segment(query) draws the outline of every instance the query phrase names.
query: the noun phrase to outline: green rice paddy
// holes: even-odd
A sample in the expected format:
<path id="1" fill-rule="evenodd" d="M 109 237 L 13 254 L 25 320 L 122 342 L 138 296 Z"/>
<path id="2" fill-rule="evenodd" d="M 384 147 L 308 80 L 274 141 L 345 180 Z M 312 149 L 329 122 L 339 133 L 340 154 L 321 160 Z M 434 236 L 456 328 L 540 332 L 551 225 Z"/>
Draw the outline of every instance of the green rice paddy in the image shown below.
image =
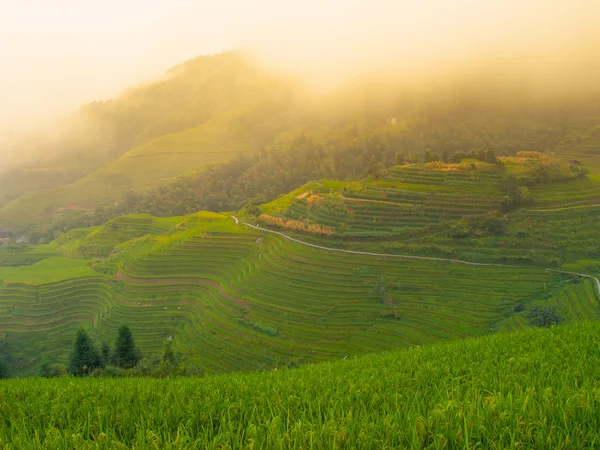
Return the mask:
<path id="1" fill-rule="evenodd" d="M 4 280 L 0 288 L 0 328 L 14 355 L 30 368 L 39 362 L 40 348 L 55 361 L 66 362 L 70 341 L 77 326 L 87 326 L 97 341 L 112 341 L 120 324 L 128 323 L 144 353 L 160 353 L 163 340 L 172 336 L 175 346 L 190 362 L 208 373 L 272 368 L 281 365 L 298 365 L 379 351 L 487 334 L 513 313 L 515 305 L 536 301 L 548 288 L 560 287 L 565 275 L 551 274 L 535 267 L 471 266 L 457 263 L 349 254 L 316 249 L 238 224 L 229 217 L 213 213 L 202 213 L 177 220 L 157 220 L 147 216 L 127 216 L 83 236 L 81 231 L 73 233 L 71 245 L 65 235 L 56 250 L 67 247 L 72 254 L 83 254 L 91 248 L 104 248 L 104 258 L 94 261 L 54 256 L 28 266 L 0 268 Z M 128 239 L 136 223 L 145 234 L 119 244 L 118 235 Z M 113 233 L 114 250 L 103 247 L 105 234 Z"/>
<path id="2" fill-rule="evenodd" d="M 123 449 L 129 448 L 192 449 L 282 448 L 347 449 L 417 448 L 449 449 L 454 448 L 597 448 L 600 442 L 600 352 L 597 342 L 600 324 L 596 322 L 495 335 L 308 366 L 293 371 L 285 368 L 267 373 L 247 373 L 167 380 L 111 379 L 41 379 L 7 380 L 0 382 L 0 447 L 8 450 L 30 448 Z"/>
<path id="3" fill-rule="evenodd" d="M 0 251 L 0 329 L 10 355 L 31 373 L 43 354 L 62 364 L 67 360 L 70 340 L 78 326 L 86 326 L 96 341 L 112 342 L 120 325 L 128 323 L 145 354 L 160 353 L 164 339 L 171 338 L 188 363 L 212 373 L 301 365 L 368 353 L 483 335 L 527 326 L 526 313 L 538 305 L 553 305 L 565 322 L 598 318 L 598 295 L 591 281 L 544 269 L 566 263 L 564 270 L 598 275 L 598 232 L 599 208 L 527 208 L 512 214 L 505 235 L 457 239 L 437 238 L 436 230 L 469 218 L 483 217 L 496 210 L 502 199 L 503 174 L 497 170 L 448 172 L 412 166 L 391 170 L 383 178 L 350 183 L 315 181 L 261 208 L 265 214 L 337 228 L 334 235 L 322 238 L 295 232 L 300 241 L 386 254 L 366 255 L 310 247 L 277 234 L 238 224 L 228 215 L 204 212 L 185 217 L 157 218 L 147 215 L 128 215 L 113 220 L 98 228 L 71 230 L 48 245 Z M 402 257 L 413 254 L 485 263 L 480 265 Z M 558 203 L 562 184 L 551 185 Z M 581 186 L 595 185 L 595 177 L 581 182 Z"/>

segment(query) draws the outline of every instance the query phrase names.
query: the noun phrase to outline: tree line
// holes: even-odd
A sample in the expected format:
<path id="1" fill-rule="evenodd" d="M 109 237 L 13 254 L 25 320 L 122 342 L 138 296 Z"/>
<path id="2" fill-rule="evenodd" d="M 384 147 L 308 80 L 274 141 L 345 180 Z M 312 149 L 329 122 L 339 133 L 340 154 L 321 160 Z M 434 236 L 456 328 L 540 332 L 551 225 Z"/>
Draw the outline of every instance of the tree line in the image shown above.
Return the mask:
<path id="1" fill-rule="evenodd" d="M 85 328 L 81 328 L 77 331 L 66 368 L 43 361 L 38 372 L 41 377 L 50 378 L 69 375 L 77 377 L 165 377 L 198 375 L 203 372 L 192 366 L 184 366 L 182 357 L 174 351 L 172 338 L 164 341 L 162 355 L 151 355 L 147 357 L 143 357 L 128 326 L 123 324 L 118 330 L 117 338 L 112 348 L 105 341 L 98 345 L 92 340 Z"/>

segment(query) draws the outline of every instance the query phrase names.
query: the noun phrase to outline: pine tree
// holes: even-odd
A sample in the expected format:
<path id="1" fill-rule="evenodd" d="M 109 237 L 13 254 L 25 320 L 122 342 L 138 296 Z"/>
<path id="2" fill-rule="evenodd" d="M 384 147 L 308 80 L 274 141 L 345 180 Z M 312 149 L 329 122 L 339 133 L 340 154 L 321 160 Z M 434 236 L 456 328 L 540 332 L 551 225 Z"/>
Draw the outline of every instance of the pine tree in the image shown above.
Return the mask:
<path id="1" fill-rule="evenodd" d="M 101 348 L 101 353 L 103 361 L 103 365 L 105 366 L 110 364 L 111 360 L 111 351 L 109 345 L 105 342 L 103 342 Z"/>
<path id="2" fill-rule="evenodd" d="M 123 325 L 119 329 L 114 351 L 114 362 L 116 366 L 123 368 L 131 368 L 136 366 L 140 359 L 140 351 L 136 348 L 134 339 L 132 333 L 127 325 Z"/>
<path id="3" fill-rule="evenodd" d="M 442 155 L 442 160 L 444 163 L 448 163 L 449 161 L 449 155 L 448 150 L 444 150 L 443 154 Z"/>
<path id="4" fill-rule="evenodd" d="M 96 368 L 101 367 L 102 363 L 102 359 L 100 353 L 95 345 L 88 335 L 86 329 L 82 328 L 77 331 L 76 337 L 70 357 L 68 369 L 70 373 L 76 376 L 82 376 L 90 372 Z"/>

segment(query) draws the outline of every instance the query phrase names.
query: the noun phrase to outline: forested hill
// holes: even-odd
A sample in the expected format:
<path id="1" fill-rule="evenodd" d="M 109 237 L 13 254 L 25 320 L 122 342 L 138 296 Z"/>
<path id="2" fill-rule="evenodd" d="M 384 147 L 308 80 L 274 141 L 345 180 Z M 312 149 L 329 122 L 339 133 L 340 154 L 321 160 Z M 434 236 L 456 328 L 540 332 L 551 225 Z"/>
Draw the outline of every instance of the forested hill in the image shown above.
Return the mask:
<path id="1" fill-rule="evenodd" d="M 0 176 L 0 227 L 11 228 L 15 236 L 28 235 L 47 241 L 73 227 L 96 225 L 118 215 L 135 211 L 164 216 L 185 214 L 200 210 L 225 211 L 270 201 L 314 179 L 354 180 L 373 175 L 400 162 L 422 161 L 426 153 L 443 160 L 468 154 L 493 151 L 497 156 L 513 155 L 522 150 L 556 153 L 566 160 L 600 152 L 600 98 L 594 96 L 571 98 L 537 98 L 521 91 L 491 90 L 481 86 L 447 85 L 445 89 L 425 93 L 395 86 L 362 83 L 322 96 L 308 96 L 299 83 L 271 76 L 237 52 L 191 60 L 171 70 L 163 80 L 128 92 L 114 100 L 86 105 L 78 114 L 86 126 L 76 127 L 48 145 L 48 157 Z"/>
<path id="2" fill-rule="evenodd" d="M 64 123 L 62 129 L 54 131 L 47 136 L 23 136 L 5 142 L 3 150 L 34 155 L 30 162 L 0 174 L 0 206 L 24 194 L 71 183 L 112 161 L 132 148 L 147 143 L 160 136 L 193 128 L 205 123 L 214 117 L 233 108 L 255 108 L 266 110 L 281 99 L 286 98 L 286 108 L 291 105 L 288 89 L 283 81 L 269 77 L 245 57 L 238 53 L 231 52 L 212 56 L 204 56 L 191 60 L 171 69 L 158 81 L 134 88 L 111 100 L 95 102 L 85 105 Z"/>
<path id="3" fill-rule="evenodd" d="M 305 114 L 305 122 L 282 133 L 258 151 L 240 154 L 229 161 L 210 165 L 195 173 L 182 176 L 145 192 L 126 191 L 118 201 L 107 199 L 86 215 L 61 217 L 43 230 L 44 240 L 51 240 L 56 232 L 62 233 L 75 226 L 97 225 L 119 215 L 132 212 L 144 212 L 160 216 L 188 214 L 199 210 L 230 211 L 267 202 L 287 193 L 314 179 L 354 180 L 377 175 L 396 164 L 425 162 L 428 154 L 432 160 L 457 160 L 490 152 L 498 156 L 515 154 L 524 149 L 537 149 L 544 152 L 560 154 L 564 159 L 594 157 L 600 153 L 600 121 L 593 113 L 600 117 L 600 102 L 589 99 L 579 116 L 573 109 L 575 105 L 558 104 L 541 106 L 529 106 L 520 111 L 510 108 L 497 111 L 490 107 L 483 108 L 449 99 L 447 104 L 431 105 L 426 108 L 398 106 L 397 116 L 389 115 L 386 108 L 379 109 L 379 116 L 374 115 L 373 109 L 348 117 L 348 112 L 329 111 L 330 116 L 308 121 Z"/>

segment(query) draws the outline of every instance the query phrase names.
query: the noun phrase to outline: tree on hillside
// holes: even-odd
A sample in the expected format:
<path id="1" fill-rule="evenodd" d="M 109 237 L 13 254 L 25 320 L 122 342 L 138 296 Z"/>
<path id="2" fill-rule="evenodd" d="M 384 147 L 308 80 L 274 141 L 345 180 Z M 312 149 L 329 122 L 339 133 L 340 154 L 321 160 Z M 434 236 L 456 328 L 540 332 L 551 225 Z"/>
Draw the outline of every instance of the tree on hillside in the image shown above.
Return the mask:
<path id="1" fill-rule="evenodd" d="M 423 162 L 426 163 L 432 162 L 432 154 L 430 150 L 431 149 L 427 149 L 424 154 L 423 158 Z"/>
<path id="2" fill-rule="evenodd" d="M 370 161 L 367 171 L 370 176 L 375 176 L 379 173 L 380 168 L 379 164 L 375 156 L 373 156 Z"/>
<path id="3" fill-rule="evenodd" d="M 111 363 L 111 351 L 109 345 L 105 342 L 103 342 L 101 346 L 101 353 L 104 367 L 105 366 Z"/>
<path id="4" fill-rule="evenodd" d="M 555 307 L 547 307 L 537 306 L 525 316 L 529 319 L 529 323 L 531 326 L 546 327 L 544 328 L 550 327 L 554 325 L 558 325 L 562 322 L 562 318 L 558 314 Z"/>
<path id="5" fill-rule="evenodd" d="M 123 368 L 131 368 L 136 366 L 140 359 L 140 351 L 136 348 L 134 339 L 130 329 L 127 325 L 122 325 L 118 331 L 118 336 L 115 343 L 114 356 L 114 362 L 116 366 Z"/>
<path id="6" fill-rule="evenodd" d="M 95 369 L 101 367 L 102 363 L 101 355 L 96 346 L 88 335 L 86 330 L 84 328 L 80 328 L 77 332 L 76 337 L 70 357 L 68 368 L 69 372 L 75 376 L 83 376 Z"/>
<path id="7" fill-rule="evenodd" d="M 8 377 L 9 368 L 8 365 L 4 359 L 0 358 L 0 379 L 3 379 Z"/>
<path id="8" fill-rule="evenodd" d="M 176 359 L 175 354 L 173 350 L 173 341 L 169 339 L 164 342 L 164 348 L 162 358 L 163 363 L 171 367 L 175 366 L 176 364 Z"/>
<path id="9" fill-rule="evenodd" d="M 396 156 L 396 165 L 401 165 L 405 164 L 405 156 L 403 152 L 399 152 Z"/>
<path id="10" fill-rule="evenodd" d="M 460 150 L 457 150 L 454 155 L 453 157 L 453 161 L 457 163 L 459 163 L 464 159 L 466 158 L 466 153 Z"/>
<path id="11" fill-rule="evenodd" d="M 499 161 L 498 160 L 496 156 L 496 154 L 494 150 L 489 150 L 487 153 L 485 162 L 486 161 L 493 164 L 498 164 Z"/>
<path id="12" fill-rule="evenodd" d="M 442 155 L 442 160 L 444 163 L 448 163 L 449 161 L 449 155 L 448 150 L 444 150 L 443 154 Z"/>

